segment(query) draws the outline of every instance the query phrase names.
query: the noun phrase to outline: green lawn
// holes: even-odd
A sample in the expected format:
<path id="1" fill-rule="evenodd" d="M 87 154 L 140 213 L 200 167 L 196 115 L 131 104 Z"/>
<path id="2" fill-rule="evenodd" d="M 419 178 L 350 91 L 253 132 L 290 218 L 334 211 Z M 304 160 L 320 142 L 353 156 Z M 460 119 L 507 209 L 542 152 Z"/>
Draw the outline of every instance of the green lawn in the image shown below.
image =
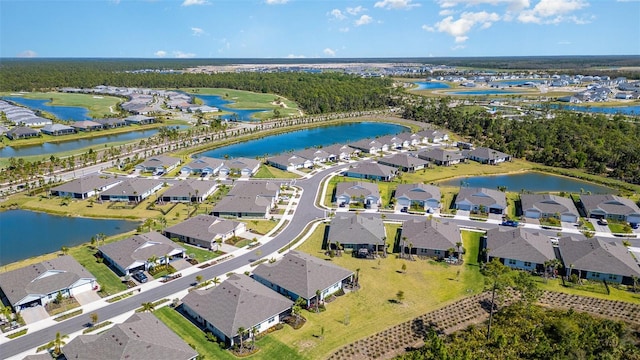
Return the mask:
<path id="1" fill-rule="evenodd" d="M 124 99 L 112 96 L 83 94 L 68 93 L 52 92 L 33 92 L 31 93 L 26 93 L 20 97 L 32 99 L 49 99 L 51 100 L 44 105 L 59 106 L 70 106 L 83 107 L 89 109 L 89 116 L 97 118 L 108 117 L 114 117 L 117 113 L 116 105 L 121 102 L 124 102 Z M 11 96 L 11 93 L 0 93 L 0 96 Z M 111 106 L 115 113 L 110 111 Z"/>
<path id="2" fill-rule="evenodd" d="M 281 178 L 287 179 L 298 178 L 299 175 L 270 166 L 262 164 L 256 174 L 252 177 L 257 178 L 266 178 L 270 179 L 272 178 L 283 179 Z"/>
<path id="3" fill-rule="evenodd" d="M 235 102 L 229 105 L 230 108 L 246 109 L 265 109 L 272 110 L 277 109 L 283 117 L 294 115 L 299 115 L 300 111 L 296 103 L 278 95 L 258 93 L 246 91 L 220 88 L 197 88 L 195 89 L 187 89 L 187 91 L 195 95 L 201 94 L 204 95 L 218 95 L 227 100 Z M 274 118 L 274 111 L 268 111 L 263 113 L 256 113 L 255 117 L 266 120 Z"/>
<path id="4" fill-rule="evenodd" d="M 73 256 L 76 260 L 92 274 L 96 277 L 98 283 L 101 287 L 102 293 L 106 296 L 111 295 L 126 290 L 127 286 L 122 281 L 108 266 L 103 263 L 98 263 L 95 256 L 96 250 L 87 245 L 70 248 L 69 255 Z"/>
<path id="5" fill-rule="evenodd" d="M 630 226 L 626 223 L 617 223 L 609 222 L 608 226 L 612 233 L 632 233 L 633 231 Z"/>
<path id="6" fill-rule="evenodd" d="M 190 256 L 194 256 L 195 259 L 200 263 L 213 259 L 223 254 L 216 251 L 210 251 L 199 247 L 184 243 L 178 243 L 186 249 L 186 254 Z"/>
<path id="7" fill-rule="evenodd" d="M 154 315 L 170 328 L 187 343 L 195 347 L 195 350 L 206 359 L 225 359 L 232 360 L 238 358 L 226 350 L 220 348 L 218 344 L 206 340 L 203 332 L 197 327 L 174 309 L 167 306 L 154 311 Z M 259 359 L 305 359 L 292 349 L 274 338 L 273 335 L 284 330 L 281 330 L 274 333 L 269 334 L 261 339 L 256 341 L 256 346 L 261 349 L 255 354 L 246 358 Z M 290 329 L 286 325 L 284 329 Z"/>

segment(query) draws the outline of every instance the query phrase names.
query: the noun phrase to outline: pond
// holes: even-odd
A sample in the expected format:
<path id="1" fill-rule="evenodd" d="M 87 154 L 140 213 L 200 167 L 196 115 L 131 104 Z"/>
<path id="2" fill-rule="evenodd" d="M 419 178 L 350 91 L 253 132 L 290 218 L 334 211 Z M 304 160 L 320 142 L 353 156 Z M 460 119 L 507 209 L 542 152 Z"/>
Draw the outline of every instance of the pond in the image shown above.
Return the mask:
<path id="1" fill-rule="evenodd" d="M 188 94 L 194 96 L 202 101 L 204 105 L 206 105 L 219 108 L 219 109 L 225 111 L 233 113 L 221 116 L 222 119 L 241 121 L 258 121 L 252 116 L 256 113 L 262 112 L 269 111 L 268 109 L 243 109 L 233 108 L 226 106 L 226 105 L 235 103 L 232 101 L 223 99 L 220 95 L 202 95 Z"/>
<path id="2" fill-rule="evenodd" d="M 45 105 L 51 100 L 47 99 L 33 99 L 21 97 L 17 97 L 3 97 L 4 100 L 8 100 L 27 107 L 33 110 L 40 110 L 52 114 L 61 120 L 67 120 L 78 121 L 91 119 L 88 109 L 82 107 L 66 106 L 57 106 Z"/>
<path id="3" fill-rule="evenodd" d="M 576 193 L 585 192 L 590 192 L 593 194 L 606 194 L 617 193 L 614 189 L 584 181 L 567 177 L 548 174 L 537 172 L 527 172 L 523 173 L 489 176 L 482 176 L 459 178 L 443 182 L 441 185 L 448 186 L 461 186 L 482 187 L 490 189 L 496 189 L 500 186 L 505 186 L 508 191 L 520 192 L 523 189 L 527 191 L 536 192 L 572 192 Z"/>
<path id="4" fill-rule="evenodd" d="M 553 104 L 552 108 L 575 111 L 596 113 L 609 114 L 616 114 L 633 115 L 637 116 L 640 115 L 640 105 L 633 105 L 617 107 L 606 107 L 575 105 L 563 105 Z"/>
<path id="5" fill-rule="evenodd" d="M 410 89 L 413 90 L 426 90 L 443 89 L 447 89 L 451 87 L 448 84 L 440 82 L 428 81 L 422 81 L 418 82 L 413 83 L 419 86 L 416 88 Z"/>
<path id="6" fill-rule="evenodd" d="M 99 136 L 91 138 L 71 140 L 55 143 L 51 143 L 47 142 L 40 145 L 34 145 L 19 147 L 8 146 L 0 149 L 0 157 L 18 157 L 51 154 L 76 150 L 98 145 L 117 142 L 131 141 L 149 137 L 158 133 L 159 129 L 148 129 L 150 130 L 134 131 L 124 133 L 109 135 Z M 190 127 L 185 125 L 176 126 L 180 130 Z"/>
<path id="7" fill-rule="evenodd" d="M 219 148 L 199 154 L 203 156 L 221 158 L 227 155 L 232 158 L 239 157 L 254 158 L 258 156 L 273 155 L 292 150 L 299 150 L 312 147 L 325 146 L 338 143 L 344 144 L 367 138 L 371 138 L 408 131 L 409 129 L 401 125 L 377 122 L 363 122 L 361 123 L 348 123 L 337 125 L 312 128 L 271 136 Z"/>
<path id="8" fill-rule="evenodd" d="M 108 236 L 135 230 L 140 223 L 123 220 L 97 219 L 59 216 L 43 213 L 21 210 L 11 210 L 0 213 L 0 265 L 6 264 L 35 256 L 58 251 L 64 246 L 70 247 L 91 241 L 91 237 L 99 233 L 103 233 Z"/>

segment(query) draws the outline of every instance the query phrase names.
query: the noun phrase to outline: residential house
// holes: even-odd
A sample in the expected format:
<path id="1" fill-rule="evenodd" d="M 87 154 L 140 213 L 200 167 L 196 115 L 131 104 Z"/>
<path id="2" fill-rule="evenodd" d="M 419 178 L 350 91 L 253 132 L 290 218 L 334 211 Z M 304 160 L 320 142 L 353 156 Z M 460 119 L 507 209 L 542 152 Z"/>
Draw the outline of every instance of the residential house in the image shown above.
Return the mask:
<path id="1" fill-rule="evenodd" d="M 348 161 L 352 157 L 358 155 L 359 151 L 347 145 L 336 144 L 321 148 L 329 154 L 329 161 L 334 161 L 343 160 Z"/>
<path id="2" fill-rule="evenodd" d="M 168 228 L 164 230 L 165 236 L 171 239 L 176 238 L 183 242 L 208 249 L 215 249 L 217 240 L 224 241 L 242 233 L 246 232 L 246 226 L 244 223 L 225 219 L 209 215 L 200 214 Z"/>
<path id="3" fill-rule="evenodd" d="M 368 153 L 374 155 L 380 152 L 384 152 L 388 151 L 388 145 L 382 143 L 377 140 L 365 139 L 349 144 L 349 146 L 362 152 Z"/>
<path id="4" fill-rule="evenodd" d="M 74 121 L 71 125 L 72 127 L 78 131 L 92 131 L 99 130 L 103 128 L 103 125 L 99 123 L 93 121 L 87 120 L 84 120 L 80 121 Z"/>
<path id="5" fill-rule="evenodd" d="M 52 196 L 57 196 L 64 197 L 68 196 L 75 199 L 87 199 L 104 191 L 112 188 L 124 180 L 121 178 L 116 178 L 106 175 L 94 174 L 75 179 L 60 185 L 51 188 L 50 192 Z"/>
<path id="6" fill-rule="evenodd" d="M 223 166 L 218 170 L 221 176 L 237 175 L 245 178 L 250 177 L 256 173 L 260 169 L 261 161 L 254 159 L 240 157 L 232 159 L 228 160 L 225 160 Z"/>
<path id="7" fill-rule="evenodd" d="M 202 156 L 195 159 L 181 168 L 181 174 L 192 174 L 196 175 L 203 174 L 213 175 L 217 174 L 224 164 L 224 160 L 215 158 L 207 157 Z"/>
<path id="8" fill-rule="evenodd" d="M 254 217 L 263 218 L 267 218 L 271 210 L 277 203 L 280 191 L 280 185 L 276 183 L 268 181 L 243 181 L 241 182 L 236 182 L 234 186 L 225 197 L 218 202 L 213 208 L 212 213 L 215 216 Z"/>
<path id="9" fill-rule="evenodd" d="M 513 228 L 506 230 L 499 228 L 495 228 L 488 231 L 481 244 L 481 250 L 486 253 L 490 262 L 492 258 L 498 258 L 505 265 L 515 269 L 543 272 L 545 267 L 545 262 L 555 259 L 554 249 L 550 239 L 542 233 L 527 229 L 521 228 Z"/>
<path id="10" fill-rule="evenodd" d="M 382 181 L 391 181 L 396 175 L 398 170 L 393 167 L 376 163 L 368 162 L 359 163 L 352 167 L 350 167 L 344 171 L 344 176 L 363 179 L 368 179 Z"/>
<path id="11" fill-rule="evenodd" d="M 464 152 L 465 156 L 469 159 L 475 161 L 485 164 L 496 165 L 502 162 L 511 161 L 512 156 L 493 149 L 484 147 L 478 147 L 478 148 Z"/>
<path id="12" fill-rule="evenodd" d="M 377 141 L 383 144 L 387 145 L 389 150 L 397 150 L 407 148 L 411 145 L 411 141 L 407 135 L 406 137 L 401 134 L 397 135 L 391 135 L 383 136 L 377 139 Z"/>
<path id="13" fill-rule="evenodd" d="M 274 263 L 264 263 L 255 268 L 253 272 L 253 278 L 257 281 L 277 292 L 295 301 L 299 298 L 304 299 L 308 307 L 341 290 L 345 284 L 351 281 L 354 273 L 349 270 L 299 251 L 292 250 L 284 255 L 282 259 Z M 317 295 L 319 290 L 319 300 Z"/>
<path id="14" fill-rule="evenodd" d="M 455 208 L 460 210 L 491 213 L 492 214 L 503 214 L 507 206 L 506 197 L 504 193 L 499 191 L 485 188 L 462 187 L 457 196 L 455 202 Z"/>
<path id="15" fill-rule="evenodd" d="M 303 168 L 312 168 L 314 165 L 314 161 L 291 153 L 287 153 L 267 158 L 266 162 L 267 164 L 279 169 L 289 171 L 298 169 Z"/>
<path id="16" fill-rule="evenodd" d="M 525 217 L 534 219 L 547 218 L 555 218 L 563 222 L 576 223 L 580 216 L 578 211 L 572 200 L 568 198 L 555 195 L 541 194 L 522 194 L 521 196 L 522 212 Z"/>
<path id="17" fill-rule="evenodd" d="M 35 306 L 43 306 L 55 300 L 59 293 L 64 297 L 71 297 L 84 292 L 93 290 L 97 285 L 96 278 L 72 257 L 66 255 L 6 272 L 0 274 L 0 298 L 5 298 L 17 313 L 23 309 Z"/>
<path id="18" fill-rule="evenodd" d="M 611 283 L 620 283 L 629 285 L 633 285 L 633 277 L 640 278 L 640 268 L 636 259 L 634 259 L 630 252 L 625 246 L 610 239 L 595 237 L 589 239 L 581 238 L 575 238 L 572 236 L 566 236 L 559 239 L 558 247 L 564 267 L 566 271 L 565 275 L 576 274 L 581 278 L 593 280 L 602 280 Z"/>
<path id="19" fill-rule="evenodd" d="M 152 194 L 161 189 L 163 185 L 163 181 L 141 178 L 126 178 L 114 187 L 104 191 L 100 195 L 100 199 L 104 201 L 114 201 L 141 202 Z"/>
<path id="20" fill-rule="evenodd" d="M 439 143 L 444 142 L 449 140 L 449 135 L 445 132 L 441 130 L 427 129 L 429 130 L 424 130 L 417 133 L 417 135 L 422 137 L 423 141 L 423 143 Z M 426 139 L 426 141 L 423 140 Z"/>
<path id="21" fill-rule="evenodd" d="M 419 184 L 399 184 L 395 190 L 396 208 L 401 209 L 406 208 L 407 210 L 417 208 L 432 213 L 441 208 L 441 193 L 439 188 L 433 185 Z"/>
<path id="22" fill-rule="evenodd" d="M 141 163 L 135 166 L 135 168 L 143 172 L 169 172 L 176 168 L 180 164 L 181 159 L 163 155 L 157 155 L 148 158 Z"/>
<path id="23" fill-rule="evenodd" d="M 386 233 L 382 219 L 378 216 L 373 216 L 365 214 L 341 213 L 337 213 L 331 221 L 327 229 L 327 240 L 334 245 L 338 242 L 346 249 L 351 249 L 359 255 L 365 257 L 372 254 L 376 251 L 386 251 L 386 247 L 385 243 L 386 237 Z"/>
<path id="24" fill-rule="evenodd" d="M 403 221 L 400 246 L 403 253 L 409 253 L 421 256 L 434 257 L 438 259 L 443 259 L 455 257 L 458 258 L 461 256 L 461 234 L 456 224 L 448 222 L 444 222 L 438 219 L 416 219 Z"/>
<path id="25" fill-rule="evenodd" d="M 428 161 L 423 160 L 416 157 L 405 154 L 395 154 L 388 157 L 379 158 L 378 163 L 383 165 L 390 166 L 396 168 L 401 171 L 406 172 L 414 172 L 428 167 L 429 164 Z"/>
<path id="26" fill-rule="evenodd" d="M 632 200 L 615 195 L 581 195 L 580 198 L 582 205 L 588 218 L 604 218 L 613 220 L 624 221 L 631 223 L 640 223 L 640 209 Z"/>
<path id="27" fill-rule="evenodd" d="M 243 328 L 247 330 L 256 329 L 258 334 L 266 331 L 270 328 L 282 322 L 283 318 L 289 315 L 293 302 L 283 296 L 245 275 L 233 274 L 220 284 L 208 290 L 196 290 L 191 292 L 182 299 L 183 310 L 207 331 L 211 332 L 228 346 L 240 343 L 240 335 L 244 338 L 246 334 L 239 334 L 239 329 Z"/>
<path id="28" fill-rule="evenodd" d="M 127 124 L 132 125 L 143 125 L 150 124 L 155 122 L 155 118 L 142 115 L 134 115 L 126 118 L 124 120 Z"/>
<path id="29" fill-rule="evenodd" d="M 426 151 L 422 151 L 417 154 L 419 158 L 441 166 L 449 166 L 457 164 L 466 161 L 466 157 L 462 153 L 458 151 L 453 151 L 447 150 L 440 148 L 433 148 Z"/>
<path id="30" fill-rule="evenodd" d="M 93 121 L 102 125 L 104 129 L 115 128 L 123 127 L 127 125 L 126 121 L 122 119 L 112 118 L 105 118 L 103 119 L 94 119 Z"/>
<path id="31" fill-rule="evenodd" d="M 100 246 L 98 250 L 105 262 L 117 269 L 120 275 L 125 275 L 133 273 L 139 270 L 147 270 L 158 263 L 163 264 L 168 260 L 170 262 L 179 258 L 184 258 L 186 250 L 158 232 L 153 231 L 148 233 L 138 234 L 126 239 Z"/>
<path id="32" fill-rule="evenodd" d="M 307 159 L 312 161 L 314 165 L 319 165 L 328 161 L 331 155 L 322 149 L 311 148 L 297 151 L 293 154 L 301 158 Z"/>
<path id="33" fill-rule="evenodd" d="M 161 201 L 166 202 L 189 202 L 193 203 L 195 202 L 200 203 L 207 199 L 207 197 L 214 193 L 217 187 L 216 183 L 212 181 L 201 180 L 197 179 L 187 179 L 182 181 L 174 182 L 160 197 Z"/>
<path id="34" fill-rule="evenodd" d="M 8 138 L 12 140 L 13 140 L 28 138 L 41 136 L 39 130 L 33 129 L 28 127 L 18 126 L 6 132 L 5 135 Z"/>
<path id="35" fill-rule="evenodd" d="M 74 128 L 63 124 L 49 124 L 40 129 L 41 132 L 48 135 L 57 136 L 63 135 L 72 134 L 76 132 Z"/>
<path id="36" fill-rule="evenodd" d="M 339 182 L 336 186 L 335 200 L 339 207 L 347 206 L 350 204 L 361 203 L 366 208 L 378 208 L 381 204 L 381 199 L 377 184 L 358 181 L 354 181 L 352 182 Z"/>
<path id="37" fill-rule="evenodd" d="M 195 360 L 199 354 L 154 315 L 150 313 L 135 313 L 121 324 L 115 324 L 107 330 L 88 335 L 79 335 L 61 348 L 65 359 L 74 359 L 97 360 L 107 359 L 136 360 L 161 359 L 186 360 Z"/>

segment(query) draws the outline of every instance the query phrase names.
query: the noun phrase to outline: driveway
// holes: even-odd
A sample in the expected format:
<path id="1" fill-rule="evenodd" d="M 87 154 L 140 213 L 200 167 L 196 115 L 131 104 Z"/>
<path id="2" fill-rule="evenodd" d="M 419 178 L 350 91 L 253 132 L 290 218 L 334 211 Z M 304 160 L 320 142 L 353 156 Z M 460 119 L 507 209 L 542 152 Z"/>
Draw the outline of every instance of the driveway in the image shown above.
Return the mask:
<path id="1" fill-rule="evenodd" d="M 593 225 L 596 232 L 608 233 L 612 233 L 607 225 L 602 225 L 598 224 L 598 220 L 596 219 L 589 219 L 589 220 Z"/>
<path id="2" fill-rule="evenodd" d="M 77 300 L 79 304 L 83 306 L 92 302 L 97 301 L 101 299 L 99 295 L 98 295 L 96 291 L 90 290 L 92 291 L 85 291 L 74 295 L 75 299 Z"/>
<path id="3" fill-rule="evenodd" d="M 48 319 L 49 315 L 43 306 L 36 306 L 32 307 L 22 310 L 20 313 L 26 324 L 30 324 L 41 320 Z"/>

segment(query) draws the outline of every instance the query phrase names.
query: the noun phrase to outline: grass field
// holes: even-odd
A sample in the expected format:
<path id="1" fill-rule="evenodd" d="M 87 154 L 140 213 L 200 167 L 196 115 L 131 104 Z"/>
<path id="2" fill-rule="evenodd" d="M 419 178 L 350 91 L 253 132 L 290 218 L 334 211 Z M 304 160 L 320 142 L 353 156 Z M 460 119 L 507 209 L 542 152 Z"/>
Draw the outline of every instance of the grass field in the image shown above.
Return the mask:
<path id="1" fill-rule="evenodd" d="M 116 104 L 126 101 L 124 99 L 112 96 L 99 96 L 88 94 L 62 93 L 58 92 L 32 92 L 30 93 L 25 93 L 20 97 L 32 99 L 50 99 L 50 101 L 44 104 L 52 106 L 70 106 L 83 107 L 89 109 L 89 116 L 96 118 L 111 117 L 117 113 Z M 10 92 L 1 92 L 0 96 L 12 96 Z M 112 108 L 114 112 L 111 111 Z"/>
<path id="2" fill-rule="evenodd" d="M 280 113 L 283 117 L 300 115 L 300 110 L 295 102 L 274 94 L 265 94 L 246 91 L 218 88 L 197 88 L 185 90 L 195 95 L 219 95 L 225 100 L 229 100 L 235 102 L 228 105 L 229 108 L 246 109 L 266 109 L 271 110 L 278 109 Z M 268 111 L 265 113 L 256 113 L 254 116 L 260 119 L 270 119 L 274 117 L 273 111 Z"/>
<path id="3" fill-rule="evenodd" d="M 287 179 L 298 178 L 299 175 L 270 166 L 262 164 L 256 173 L 253 177 L 258 179 L 262 178 L 271 179 Z"/>
<path id="4" fill-rule="evenodd" d="M 171 329 L 187 343 L 195 347 L 195 350 L 206 359 L 222 359 L 235 360 L 239 359 L 228 351 L 223 349 L 217 344 L 206 340 L 204 332 L 202 331 L 173 308 L 167 306 L 154 311 L 155 316 Z M 256 359 L 305 359 L 305 358 L 284 344 L 281 343 L 272 336 L 278 332 L 267 335 L 261 339 L 256 341 L 256 345 L 260 350 L 256 353 L 245 358 Z M 289 328 L 285 325 L 285 329 Z"/>

